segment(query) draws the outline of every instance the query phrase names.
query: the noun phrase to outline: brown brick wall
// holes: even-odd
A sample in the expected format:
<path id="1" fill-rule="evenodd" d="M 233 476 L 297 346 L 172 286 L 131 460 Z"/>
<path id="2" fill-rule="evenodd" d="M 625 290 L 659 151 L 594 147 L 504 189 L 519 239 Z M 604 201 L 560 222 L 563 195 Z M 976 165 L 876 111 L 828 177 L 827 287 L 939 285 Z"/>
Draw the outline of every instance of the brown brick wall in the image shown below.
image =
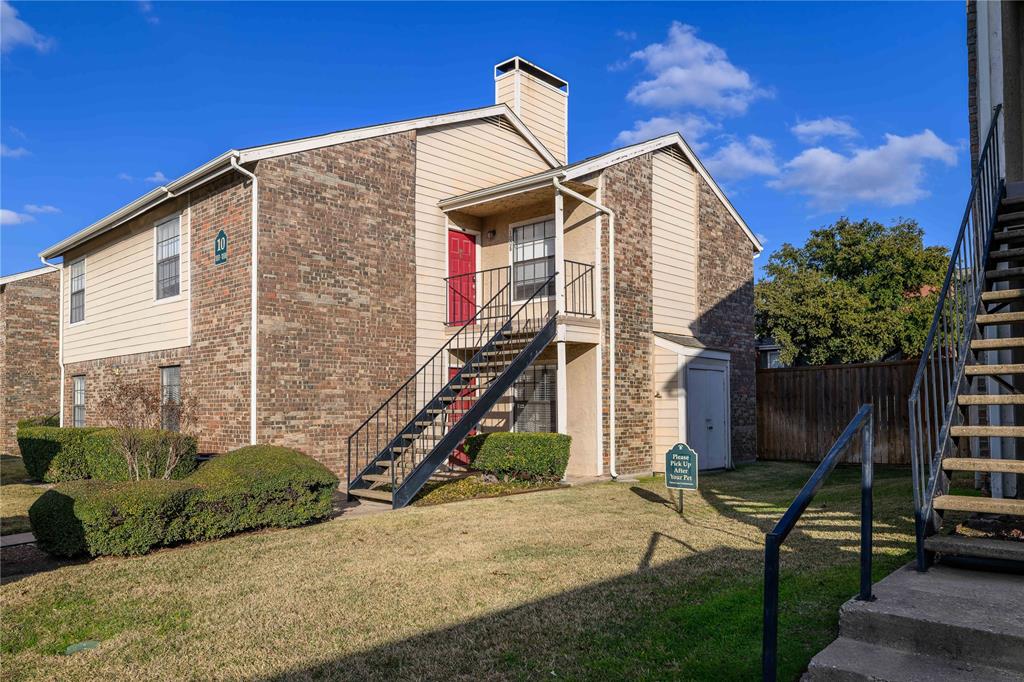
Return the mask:
<path id="1" fill-rule="evenodd" d="M 57 413 L 59 408 L 59 346 L 58 342 L 59 290 L 59 273 L 55 271 L 0 285 L 0 453 L 17 453 L 16 424 L 21 419 L 50 416 Z"/>
<path id="2" fill-rule="evenodd" d="M 65 425 L 71 425 L 72 376 L 86 376 L 86 425 L 102 425 L 96 406 L 108 390 L 115 371 L 159 389 L 160 367 L 180 364 L 183 386 L 192 392 L 198 401 L 197 432 L 200 452 L 222 452 L 249 443 L 249 372 L 250 220 L 251 204 L 250 183 L 237 173 L 231 173 L 192 193 L 188 198 L 191 212 L 191 249 L 192 347 L 118 356 L 65 365 Z M 228 263 L 214 266 L 214 237 L 223 228 L 229 236 Z"/>
<path id="3" fill-rule="evenodd" d="M 334 471 L 344 475 L 347 436 L 415 370 L 415 134 L 410 132 L 380 137 L 265 160 L 260 163 L 260 261 L 258 406 L 259 440 L 295 448 L 319 459 Z"/>
<path id="4" fill-rule="evenodd" d="M 651 455 L 654 443 L 653 363 L 652 198 L 652 154 L 645 155 L 610 167 L 603 172 L 602 201 L 616 214 L 616 449 L 617 469 L 620 474 L 647 472 L 652 468 Z M 602 243 L 602 283 L 603 311 L 610 310 L 608 298 L 608 244 L 606 230 Z M 610 413 L 609 391 L 605 389 L 603 399 L 604 425 L 604 454 L 606 466 L 610 451 L 609 419 Z M 609 353 L 604 353 L 602 373 L 606 388 L 609 381 Z M 605 322 L 604 329 L 606 349 L 608 341 L 608 326 Z"/>
<path id="5" fill-rule="evenodd" d="M 753 250 L 749 239 L 705 181 L 698 177 L 699 187 L 698 214 L 698 274 L 699 278 L 697 338 L 708 347 L 730 351 L 731 355 L 730 393 L 731 403 L 732 454 L 734 461 L 750 461 L 756 457 L 756 404 L 755 381 L 756 359 L 754 328 L 753 276 Z"/>

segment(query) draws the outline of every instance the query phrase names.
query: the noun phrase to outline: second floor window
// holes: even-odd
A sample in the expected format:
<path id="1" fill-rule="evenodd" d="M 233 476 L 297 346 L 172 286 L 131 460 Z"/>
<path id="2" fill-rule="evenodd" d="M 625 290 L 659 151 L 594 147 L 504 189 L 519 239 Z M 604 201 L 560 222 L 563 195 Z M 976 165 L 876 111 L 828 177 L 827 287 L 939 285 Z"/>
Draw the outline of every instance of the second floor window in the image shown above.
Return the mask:
<path id="1" fill-rule="evenodd" d="M 156 299 L 161 299 L 176 296 L 180 293 L 180 233 L 179 220 L 177 216 L 156 225 Z"/>
<path id="2" fill-rule="evenodd" d="M 71 263 L 70 270 L 71 277 L 70 284 L 70 323 L 80 322 L 84 320 L 85 298 L 85 259 L 80 259 Z"/>
<path id="3" fill-rule="evenodd" d="M 72 377 L 73 385 L 73 402 L 72 425 L 75 427 L 85 427 L 86 395 L 86 377 L 81 375 Z"/>
<path id="4" fill-rule="evenodd" d="M 541 222 L 513 227 L 512 232 L 512 258 L 514 298 L 520 301 L 531 297 L 555 271 L 555 223 L 552 218 Z M 554 281 L 550 281 L 544 295 L 554 295 Z"/>

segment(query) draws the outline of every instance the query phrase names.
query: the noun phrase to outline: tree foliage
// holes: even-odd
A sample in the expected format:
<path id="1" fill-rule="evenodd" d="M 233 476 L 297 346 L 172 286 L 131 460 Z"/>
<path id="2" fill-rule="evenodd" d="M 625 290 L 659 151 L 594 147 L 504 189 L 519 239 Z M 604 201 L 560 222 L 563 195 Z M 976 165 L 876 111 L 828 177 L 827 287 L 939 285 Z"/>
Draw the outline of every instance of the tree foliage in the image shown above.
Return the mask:
<path id="1" fill-rule="evenodd" d="M 755 287 L 758 336 L 773 337 L 781 347 L 781 359 L 788 364 L 824 364 L 879 361 L 897 352 L 910 356 L 920 355 L 950 258 L 946 247 L 923 245 L 923 231 L 914 220 L 900 220 L 889 226 L 865 219 L 855 223 L 843 217 L 833 224 L 813 231 L 802 248 L 785 243 L 769 258 L 764 277 Z"/>

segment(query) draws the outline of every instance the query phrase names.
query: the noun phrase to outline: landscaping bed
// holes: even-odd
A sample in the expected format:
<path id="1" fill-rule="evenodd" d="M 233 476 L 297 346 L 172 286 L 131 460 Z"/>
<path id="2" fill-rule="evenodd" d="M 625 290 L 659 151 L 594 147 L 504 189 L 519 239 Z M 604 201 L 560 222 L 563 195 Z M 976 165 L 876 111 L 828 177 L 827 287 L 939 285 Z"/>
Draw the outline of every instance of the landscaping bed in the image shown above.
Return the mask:
<path id="1" fill-rule="evenodd" d="M 763 463 L 701 477 L 701 490 L 686 494 L 684 515 L 677 514 L 660 479 L 578 486 L 549 492 L 410 509 L 178 547 L 131 559 L 106 558 L 62 567 L 0 586 L 0 632 L 5 676 L 14 679 L 295 679 L 703 679 L 742 680 L 759 678 L 763 537 L 814 469 L 797 463 Z M 859 529 L 859 469 L 837 469 L 787 541 L 782 560 L 779 679 L 795 679 L 813 655 L 836 635 L 839 606 L 857 590 Z M 875 578 L 880 578 L 912 557 L 912 504 L 909 471 L 878 468 L 875 485 Z M 87 639 L 101 640 L 97 649 L 72 656 L 59 655 L 69 645 Z"/>
<path id="2" fill-rule="evenodd" d="M 424 487 L 413 503 L 414 506 L 429 506 L 472 499 L 481 499 L 544 490 L 560 488 L 560 484 L 548 481 L 498 480 L 486 480 L 483 474 L 472 474 L 460 479 L 448 481 L 429 482 Z"/>

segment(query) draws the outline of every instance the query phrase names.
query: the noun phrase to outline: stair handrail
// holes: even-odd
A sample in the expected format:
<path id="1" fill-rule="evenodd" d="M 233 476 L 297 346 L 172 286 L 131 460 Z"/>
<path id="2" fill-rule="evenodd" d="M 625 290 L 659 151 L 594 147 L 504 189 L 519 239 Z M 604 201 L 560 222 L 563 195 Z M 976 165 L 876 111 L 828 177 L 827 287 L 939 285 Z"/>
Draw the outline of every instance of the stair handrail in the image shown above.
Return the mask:
<path id="1" fill-rule="evenodd" d="M 933 505 L 934 497 L 945 484 L 940 463 L 951 442 L 950 435 L 957 413 L 957 397 L 963 381 L 981 295 L 985 289 L 987 260 L 1003 189 L 998 126 L 1002 105 L 993 108 L 990 126 L 973 175 L 972 186 L 928 333 L 908 401 L 908 409 L 918 568 L 925 571 L 927 565 L 923 539 L 934 530 Z"/>
<path id="2" fill-rule="evenodd" d="M 777 675 L 778 614 L 779 599 L 780 548 L 801 517 L 856 435 L 861 433 L 861 474 L 860 559 L 860 582 L 857 600 L 872 601 L 872 541 L 873 499 L 873 440 L 874 424 L 873 405 L 864 403 L 823 458 L 781 518 L 765 537 L 765 555 L 762 637 L 762 678 L 767 682 L 775 682 Z"/>

